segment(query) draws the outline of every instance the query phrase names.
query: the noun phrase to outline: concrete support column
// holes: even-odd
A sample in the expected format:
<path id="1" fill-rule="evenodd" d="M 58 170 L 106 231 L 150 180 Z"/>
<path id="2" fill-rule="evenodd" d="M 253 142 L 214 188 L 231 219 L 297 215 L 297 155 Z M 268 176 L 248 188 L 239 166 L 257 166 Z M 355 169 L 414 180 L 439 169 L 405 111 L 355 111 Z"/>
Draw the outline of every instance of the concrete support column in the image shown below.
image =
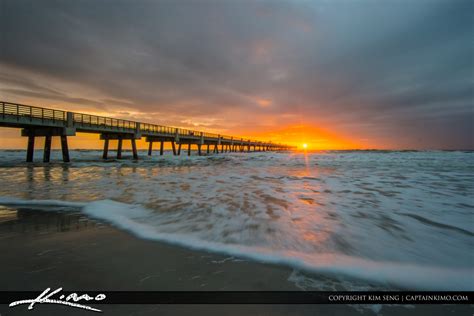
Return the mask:
<path id="1" fill-rule="evenodd" d="M 105 139 L 104 141 L 103 156 L 102 158 L 105 159 L 109 158 L 108 157 L 108 151 L 109 143 L 109 139 Z"/>
<path id="2" fill-rule="evenodd" d="M 131 140 L 132 148 L 133 155 L 133 159 L 137 160 L 138 158 L 137 148 L 136 145 L 136 141 L 133 137 Z"/>
<path id="3" fill-rule="evenodd" d="M 189 143 L 188 146 L 188 156 L 192 155 L 191 154 L 191 143 Z"/>
<path id="4" fill-rule="evenodd" d="M 52 140 L 52 136 L 48 135 L 49 136 L 45 136 L 44 150 L 43 161 L 44 162 L 48 162 L 50 161 L 51 145 Z"/>
<path id="5" fill-rule="evenodd" d="M 198 155 L 201 156 L 202 155 L 201 148 L 201 144 L 196 145 L 198 146 Z"/>
<path id="6" fill-rule="evenodd" d="M 68 148 L 67 136 L 63 135 L 60 136 L 61 140 L 61 144 L 62 154 L 63 162 L 70 162 L 70 160 Z"/>
<path id="7" fill-rule="evenodd" d="M 179 143 L 178 146 L 178 150 L 177 155 L 180 155 L 181 151 L 181 143 Z"/>
<path id="8" fill-rule="evenodd" d="M 35 136 L 31 135 L 29 135 L 28 138 L 27 153 L 26 162 L 33 162 L 34 152 L 34 150 Z"/>
<path id="9" fill-rule="evenodd" d="M 174 157 L 175 156 L 176 156 L 177 153 L 176 152 L 175 142 L 173 141 L 171 141 L 172 149 Z"/>
<path id="10" fill-rule="evenodd" d="M 165 141 L 161 140 L 160 145 L 160 156 L 162 156 L 164 152 L 164 142 Z"/>
<path id="11" fill-rule="evenodd" d="M 207 154 L 210 154 L 210 144 L 207 144 Z"/>
<path id="12" fill-rule="evenodd" d="M 122 157 L 122 138 L 120 138 L 118 139 L 117 154 L 117 159 L 121 159 Z"/>
<path id="13" fill-rule="evenodd" d="M 149 143 L 148 154 L 148 156 L 151 156 L 152 155 L 152 151 L 153 143 L 151 140 Z"/>

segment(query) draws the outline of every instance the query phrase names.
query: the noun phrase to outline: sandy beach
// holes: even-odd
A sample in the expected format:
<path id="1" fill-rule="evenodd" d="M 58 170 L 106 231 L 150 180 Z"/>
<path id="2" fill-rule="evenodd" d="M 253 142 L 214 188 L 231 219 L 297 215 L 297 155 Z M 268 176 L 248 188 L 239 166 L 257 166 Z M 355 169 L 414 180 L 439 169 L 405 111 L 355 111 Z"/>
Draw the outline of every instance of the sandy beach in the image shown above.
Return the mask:
<path id="1" fill-rule="evenodd" d="M 229 257 L 194 251 L 157 242 L 142 240 L 102 223 L 90 220 L 78 213 L 60 213 L 2 207 L 0 222 L 0 252 L 2 256 L 0 267 L 3 291 L 43 290 L 48 287 L 55 288 L 90 290 L 126 290 L 130 291 L 163 290 L 186 291 L 217 290 L 227 291 L 234 290 L 301 290 L 288 280 L 292 269 Z M 339 305 L 183 305 L 101 305 L 104 313 L 118 315 L 169 315 L 174 314 L 239 315 L 246 314 L 269 315 L 311 315 L 322 313 L 326 315 L 371 314 L 383 311 L 382 315 L 395 315 L 402 309 L 405 314 L 414 314 L 446 315 L 452 312 L 470 312 L 469 306 L 452 306 L 382 307 L 355 307 Z M 59 306 L 37 305 L 33 311 L 28 311 L 25 305 L 12 308 L 0 306 L 0 315 L 85 315 L 91 312 Z"/>

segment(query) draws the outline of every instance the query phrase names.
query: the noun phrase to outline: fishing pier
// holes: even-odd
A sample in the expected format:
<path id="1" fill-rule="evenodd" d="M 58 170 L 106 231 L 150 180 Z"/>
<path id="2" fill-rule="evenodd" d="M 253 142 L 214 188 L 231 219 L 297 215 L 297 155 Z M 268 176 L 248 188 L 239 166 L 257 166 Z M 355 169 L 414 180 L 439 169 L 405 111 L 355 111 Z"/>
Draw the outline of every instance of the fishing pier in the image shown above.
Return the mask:
<path id="1" fill-rule="evenodd" d="M 35 137 L 45 137 L 43 156 L 43 162 L 50 162 L 52 137 L 60 137 L 61 143 L 62 157 L 64 162 L 70 162 L 68 143 L 68 137 L 75 136 L 77 132 L 99 134 L 104 143 L 102 159 L 107 159 L 109 155 L 109 140 L 117 140 L 116 158 L 121 160 L 123 140 L 130 141 L 132 146 L 133 158 L 138 159 L 136 140 L 143 138 L 148 142 L 148 155 L 152 155 L 154 143 L 159 144 L 159 154 L 164 155 L 164 144 L 170 142 L 173 155 L 180 155 L 184 145 L 187 149 L 187 154 L 190 155 L 193 147 L 198 155 L 235 152 L 272 151 L 284 151 L 294 149 L 295 147 L 282 144 L 252 140 L 186 129 L 113 118 L 73 112 L 26 105 L 0 101 L 0 127 L 21 128 L 21 135 L 28 138 L 26 158 L 27 163 L 33 161 L 35 142 Z"/>

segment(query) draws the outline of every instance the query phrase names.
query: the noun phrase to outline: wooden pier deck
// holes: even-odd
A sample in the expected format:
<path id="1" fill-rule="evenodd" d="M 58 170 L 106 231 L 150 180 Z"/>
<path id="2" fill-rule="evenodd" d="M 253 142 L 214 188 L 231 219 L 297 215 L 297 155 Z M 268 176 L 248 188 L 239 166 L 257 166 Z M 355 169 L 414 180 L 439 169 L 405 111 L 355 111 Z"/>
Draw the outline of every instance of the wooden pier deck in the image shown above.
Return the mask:
<path id="1" fill-rule="evenodd" d="M 22 128 L 21 135 L 28 138 L 26 161 L 32 163 L 34 153 L 35 137 L 45 137 L 43 161 L 50 162 L 51 142 L 53 136 L 60 137 L 63 161 L 69 162 L 68 136 L 75 136 L 77 132 L 99 134 L 104 143 L 103 158 L 107 160 L 109 149 L 109 140 L 118 140 L 116 155 L 117 159 L 122 159 L 122 146 L 123 140 L 131 140 L 133 159 L 139 159 L 135 140 L 143 138 L 149 143 L 148 155 L 152 154 L 154 142 L 160 144 L 160 155 L 164 155 L 164 144 L 170 142 L 172 149 L 173 155 L 181 155 L 182 144 L 187 146 L 187 154 L 191 155 L 193 145 L 197 151 L 198 155 L 215 153 L 263 151 L 281 151 L 294 149 L 294 146 L 251 140 L 230 136 L 140 122 L 119 119 L 33 106 L 0 101 L 0 127 Z"/>

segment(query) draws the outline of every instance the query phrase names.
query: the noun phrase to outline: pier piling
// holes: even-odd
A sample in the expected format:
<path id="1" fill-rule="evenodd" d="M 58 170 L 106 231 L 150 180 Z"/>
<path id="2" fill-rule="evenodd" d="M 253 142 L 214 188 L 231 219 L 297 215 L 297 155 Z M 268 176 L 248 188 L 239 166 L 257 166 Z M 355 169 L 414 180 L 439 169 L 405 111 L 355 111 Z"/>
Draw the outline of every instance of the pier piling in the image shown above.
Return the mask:
<path id="1" fill-rule="evenodd" d="M 68 146 L 67 136 L 63 135 L 60 136 L 61 142 L 61 146 L 63 162 L 70 162 L 70 160 Z"/>
<path id="2" fill-rule="evenodd" d="M 151 140 L 149 143 L 148 154 L 148 156 L 151 156 L 152 154 L 152 149 L 153 143 Z"/>
<path id="3" fill-rule="evenodd" d="M 118 138 L 117 151 L 117 159 L 121 159 L 122 157 L 122 138 L 120 137 Z"/>
<path id="4" fill-rule="evenodd" d="M 34 151 L 35 137 L 34 135 L 29 135 L 28 137 L 27 154 L 26 162 L 33 162 Z"/>
<path id="5" fill-rule="evenodd" d="M 175 142 L 173 141 L 171 141 L 172 149 L 174 157 L 175 156 L 176 156 L 177 153 L 176 152 Z"/>
<path id="6" fill-rule="evenodd" d="M 108 157 L 109 140 L 110 139 L 105 139 L 104 141 L 103 156 L 102 158 L 105 159 L 109 158 Z"/>
<path id="7" fill-rule="evenodd" d="M 45 136 L 44 150 L 43 157 L 43 162 L 50 162 L 50 158 L 51 148 L 52 136 L 50 135 L 46 135 L 48 136 Z"/>
<path id="8" fill-rule="evenodd" d="M 134 160 L 138 160 L 138 154 L 136 145 L 136 141 L 135 138 L 132 138 L 131 141 L 133 157 Z"/>

